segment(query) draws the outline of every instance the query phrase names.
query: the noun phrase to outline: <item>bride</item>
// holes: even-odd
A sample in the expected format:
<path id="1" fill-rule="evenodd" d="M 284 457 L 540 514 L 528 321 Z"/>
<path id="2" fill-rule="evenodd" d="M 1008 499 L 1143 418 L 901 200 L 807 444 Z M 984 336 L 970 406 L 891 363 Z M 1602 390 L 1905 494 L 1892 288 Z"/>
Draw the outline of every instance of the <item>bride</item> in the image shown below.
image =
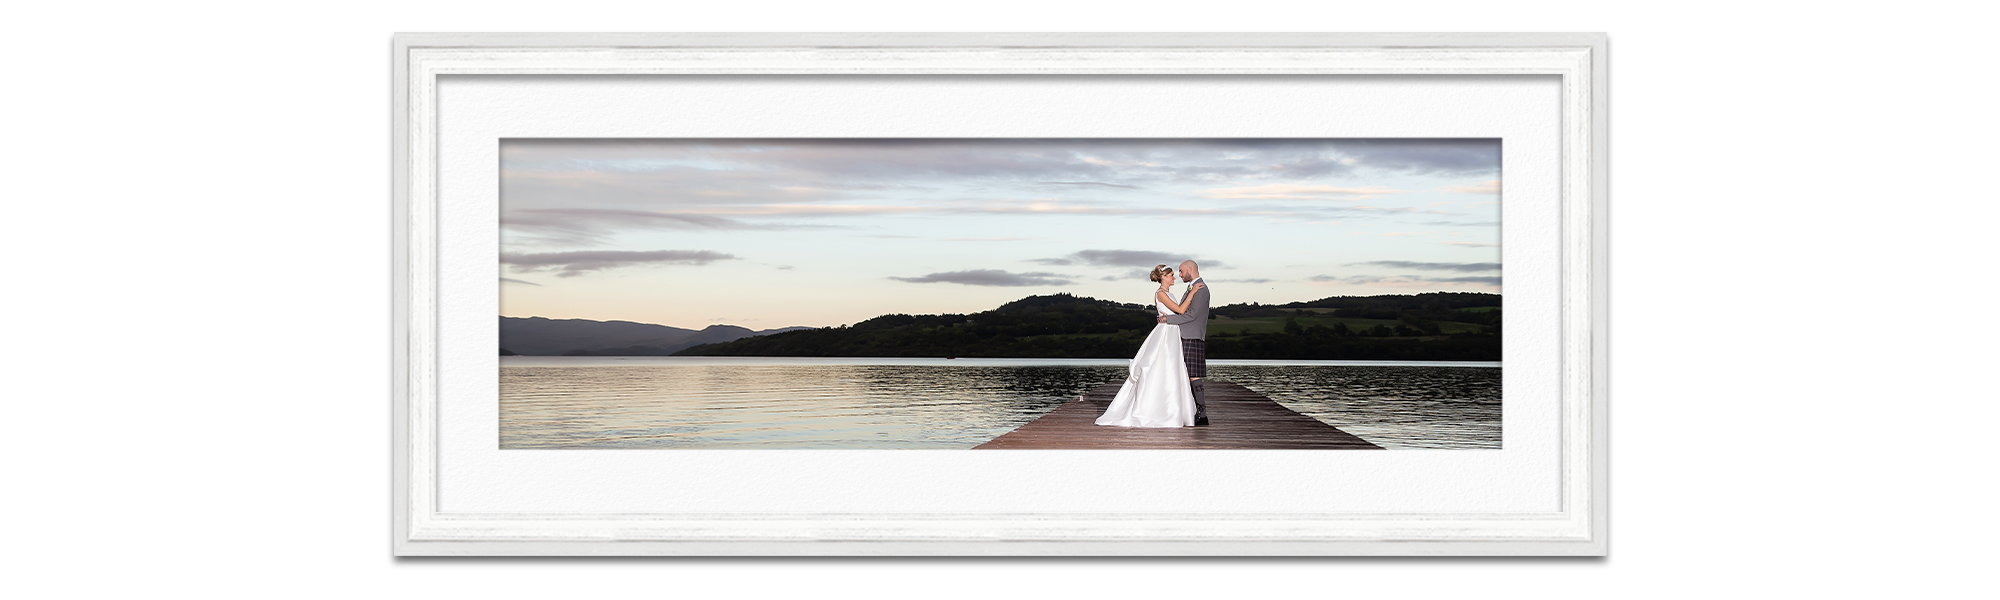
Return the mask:
<path id="1" fill-rule="evenodd" d="M 1195 407 L 1184 360 L 1178 325 L 1158 324 L 1146 339 L 1131 363 L 1129 375 L 1102 416 L 1095 420 L 1096 425 L 1135 427 L 1182 427 L 1194 425 Z M 1159 264 L 1151 273 L 1150 279 L 1161 284 L 1155 295 L 1155 306 L 1161 315 L 1184 313 L 1194 295 L 1204 284 L 1198 283 L 1188 289 L 1181 302 L 1175 302 L 1167 290 L 1175 283 L 1175 271 Z"/>

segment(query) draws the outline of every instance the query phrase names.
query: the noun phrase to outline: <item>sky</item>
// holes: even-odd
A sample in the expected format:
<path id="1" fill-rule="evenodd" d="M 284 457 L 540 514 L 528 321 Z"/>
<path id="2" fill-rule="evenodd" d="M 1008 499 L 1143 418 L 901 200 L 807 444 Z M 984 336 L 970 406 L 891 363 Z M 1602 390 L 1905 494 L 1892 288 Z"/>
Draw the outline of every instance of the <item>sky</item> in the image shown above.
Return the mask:
<path id="1" fill-rule="evenodd" d="M 881 314 L 977 313 L 1026 296 L 1059 293 L 1146 304 L 1157 286 L 1146 277 L 1152 266 L 1196 260 L 1216 306 L 1247 302 L 1278 304 L 1336 296 L 1452 291 L 1500 292 L 1500 142 L 1496 139 L 731 139 L 592 140 L 506 139 L 500 145 L 501 316 L 621 320 L 695 329 L 723 323 L 756 329 L 852 324 Z"/>

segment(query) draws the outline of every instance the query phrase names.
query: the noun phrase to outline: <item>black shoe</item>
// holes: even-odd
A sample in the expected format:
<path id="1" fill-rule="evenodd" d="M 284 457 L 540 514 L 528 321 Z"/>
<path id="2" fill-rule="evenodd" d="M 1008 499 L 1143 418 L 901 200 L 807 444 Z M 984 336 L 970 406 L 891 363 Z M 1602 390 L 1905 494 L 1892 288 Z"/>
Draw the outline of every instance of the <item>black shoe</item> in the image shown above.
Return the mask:
<path id="1" fill-rule="evenodd" d="M 1204 427 L 1209 426 L 1210 423 L 1208 418 L 1204 417 L 1197 417 L 1194 421 L 1194 426 L 1199 427 Z"/>

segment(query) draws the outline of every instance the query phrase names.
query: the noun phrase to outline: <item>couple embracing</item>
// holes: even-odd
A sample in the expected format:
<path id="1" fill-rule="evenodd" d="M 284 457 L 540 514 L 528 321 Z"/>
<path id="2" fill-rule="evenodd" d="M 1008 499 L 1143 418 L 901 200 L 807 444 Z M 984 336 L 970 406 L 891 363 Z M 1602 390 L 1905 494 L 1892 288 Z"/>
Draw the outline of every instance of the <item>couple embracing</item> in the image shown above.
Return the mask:
<path id="1" fill-rule="evenodd" d="M 1187 260 L 1176 271 L 1159 264 L 1151 273 L 1150 279 L 1161 284 L 1154 297 L 1158 323 L 1132 360 L 1128 376 L 1103 415 L 1095 420 L 1096 425 L 1135 427 L 1180 427 L 1209 425 L 1204 385 L 1206 375 L 1205 342 L 1210 296 L 1195 261 Z M 1169 291 L 1177 276 L 1190 284 L 1177 301 Z"/>

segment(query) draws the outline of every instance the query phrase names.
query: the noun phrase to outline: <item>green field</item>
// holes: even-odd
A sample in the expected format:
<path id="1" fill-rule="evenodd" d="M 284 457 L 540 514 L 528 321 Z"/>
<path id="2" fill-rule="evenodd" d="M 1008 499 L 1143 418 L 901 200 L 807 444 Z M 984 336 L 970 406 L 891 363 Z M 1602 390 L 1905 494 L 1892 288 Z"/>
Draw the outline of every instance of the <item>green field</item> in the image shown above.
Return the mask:
<path id="1" fill-rule="evenodd" d="M 1264 317 L 1249 319 L 1234 319 L 1220 318 L 1209 321 L 1208 334 L 1223 332 L 1233 334 L 1256 333 L 1281 333 L 1284 327 L 1285 317 Z M 1395 320 L 1320 317 L 1295 317 L 1301 327 L 1310 327 L 1316 324 L 1331 327 L 1337 323 L 1344 323 L 1351 330 L 1359 331 L 1379 324 L 1394 328 L 1402 322 Z M 1453 322 L 1438 322 L 1441 332 L 1447 334 L 1480 332 L 1482 326 L 1476 324 Z M 1322 312 L 1331 312 L 1332 309 L 1318 309 Z"/>

